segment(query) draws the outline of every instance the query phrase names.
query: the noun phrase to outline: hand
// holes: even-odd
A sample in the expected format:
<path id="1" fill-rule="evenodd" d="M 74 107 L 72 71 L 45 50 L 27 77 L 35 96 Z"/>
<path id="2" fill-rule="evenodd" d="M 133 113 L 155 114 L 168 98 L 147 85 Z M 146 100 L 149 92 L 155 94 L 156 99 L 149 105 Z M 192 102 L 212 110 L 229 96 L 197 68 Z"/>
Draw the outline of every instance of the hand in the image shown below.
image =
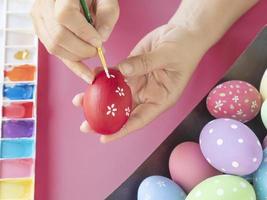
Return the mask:
<path id="1" fill-rule="evenodd" d="M 78 0 L 36 0 L 32 10 L 32 17 L 35 30 L 40 39 L 49 52 L 50 53 L 55 55 L 62 59 L 65 64 L 76 74 L 82 78 L 87 82 L 91 82 L 93 75 L 91 71 L 82 63 L 78 61 L 95 56 L 97 52 L 95 47 L 100 47 L 103 41 L 107 40 L 118 19 L 119 13 L 119 6 L 117 0 L 96 0 L 96 12 L 94 13 L 95 17 L 95 28 L 88 23 L 81 10 L 80 1 Z M 89 2 L 89 7 L 91 6 L 91 2 Z"/>
<path id="2" fill-rule="evenodd" d="M 105 143 L 122 137 L 132 132 L 145 126 L 163 112 L 175 104 L 188 82 L 195 68 L 208 47 L 204 45 L 196 33 L 187 30 L 181 27 L 169 24 L 167 24 L 156 29 L 143 38 L 132 51 L 128 59 L 125 60 L 119 64 L 119 69 L 126 77 L 129 85 L 133 94 L 133 109 L 129 119 L 122 129 L 113 135 L 105 136 L 101 136 L 101 142 Z M 74 105 L 79 106 L 81 105 L 83 94 L 78 94 L 73 100 Z M 81 132 L 87 132 L 92 131 L 87 122 L 83 122 L 81 126 Z"/>

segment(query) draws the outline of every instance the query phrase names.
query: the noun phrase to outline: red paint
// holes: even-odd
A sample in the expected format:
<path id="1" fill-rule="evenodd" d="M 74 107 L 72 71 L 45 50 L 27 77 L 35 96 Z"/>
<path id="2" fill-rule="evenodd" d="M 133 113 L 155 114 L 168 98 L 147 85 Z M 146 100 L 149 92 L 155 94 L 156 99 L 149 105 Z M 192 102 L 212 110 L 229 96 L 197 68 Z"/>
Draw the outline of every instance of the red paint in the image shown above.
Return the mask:
<path id="1" fill-rule="evenodd" d="M 130 113 L 132 102 L 132 95 L 129 86 L 125 82 L 124 78 L 118 70 L 111 69 L 109 70 L 111 77 L 108 79 L 104 71 L 101 72 L 97 75 L 95 80 L 92 85 L 89 86 L 85 93 L 83 105 L 85 116 L 92 129 L 99 133 L 104 134 L 111 134 L 116 132 L 121 129 L 128 119 Z"/>
<path id="2" fill-rule="evenodd" d="M 33 103 L 31 102 L 25 102 L 21 103 L 12 103 L 5 105 L 4 104 L 3 111 L 3 115 L 4 117 L 13 118 L 31 118 L 33 115 Z"/>

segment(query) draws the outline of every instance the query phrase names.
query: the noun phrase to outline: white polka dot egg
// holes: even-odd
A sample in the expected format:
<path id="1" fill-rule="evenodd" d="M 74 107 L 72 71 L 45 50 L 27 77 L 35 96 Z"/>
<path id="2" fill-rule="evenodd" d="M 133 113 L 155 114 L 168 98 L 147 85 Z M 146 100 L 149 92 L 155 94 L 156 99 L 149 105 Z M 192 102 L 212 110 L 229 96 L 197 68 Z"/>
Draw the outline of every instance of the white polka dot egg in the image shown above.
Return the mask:
<path id="1" fill-rule="evenodd" d="M 260 143 L 258 139 L 252 130 L 242 123 L 236 120 L 224 118 L 220 119 L 216 119 L 208 123 L 202 130 L 200 136 L 200 144 L 201 150 L 204 156 L 209 163 L 218 170 L 225 173 L 239 175 L 247 175 L 257 170 L 262 160 L 263 154 L 262 148 Z"/>
<path id="2" fill-rule="evenodd" d="M 262 78 L 260 87 L 260 91 L 264 100 L 266 100 L 267 98 L 267 70 L 266 70 Z"/>
<path id="3" fill-rule="evenodd" d="M 216 176 L 209 178 L 202 182 L 193 189 L 188 195 L 186 199 L 187 200 L 256 200 L 255 192 L 252 186 L 244 179 L 240 177 L 229 175 L 219 175 L 221 176 Z"/>
<path id="4" fill-rule="evenodd" d="M 165 177 L 161 176 L 150 176 L 143 180 L 138 189 L 138 195 L 137 200 L 185 200 L 186 195 L 184 191 L 182 190 L 180 186 L 179 186 L 171 180 Z"/>
<path id="5" fill-rule="evenodd" d="M 234 81 L 228 81 L 221 84 L 215 87 L 209 94 L 207 98 L 207 107 L 211 115 L 212 115 L 216 118 L 230 118 L 235 119 L 242 122 L 246 122 L 252 119 L 259 113 L 261 105 L 261 96 L 255 87 L 250 84 L 246 82 L 242 81 L 232 80 Z"/>

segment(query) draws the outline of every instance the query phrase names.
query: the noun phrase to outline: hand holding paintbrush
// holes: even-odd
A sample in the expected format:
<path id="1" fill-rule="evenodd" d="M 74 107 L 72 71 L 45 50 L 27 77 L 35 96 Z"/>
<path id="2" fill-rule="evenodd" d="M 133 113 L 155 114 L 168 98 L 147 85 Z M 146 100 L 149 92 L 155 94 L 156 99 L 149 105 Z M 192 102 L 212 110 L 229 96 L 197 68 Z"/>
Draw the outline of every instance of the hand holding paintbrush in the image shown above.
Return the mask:
<path id="1" fill-rule="evenodd" d="M 69 68 L 77 75 L 89 83 L 94 79 L 94 73 L 83 63 L 80 61 L 97 56 L 97 47 L 102 47 L 102 41 L 106 41 L 112 31 L 114 26 L 117 21 L 119 13 L 119 6 L 117 0 L 100 0 L 96 2 L 94 16 L 94 23 L 95 27 L 89 24 L 81 8 L 80 1 L 66 0 L 35 0 L 35 1 L 32 11 L 32 17 L 35 31 L 42 42 L 48 51 L 50 53 L 60 58 L 66 65 Z M 92 2 L 87 4 L 91 6 Z"/>

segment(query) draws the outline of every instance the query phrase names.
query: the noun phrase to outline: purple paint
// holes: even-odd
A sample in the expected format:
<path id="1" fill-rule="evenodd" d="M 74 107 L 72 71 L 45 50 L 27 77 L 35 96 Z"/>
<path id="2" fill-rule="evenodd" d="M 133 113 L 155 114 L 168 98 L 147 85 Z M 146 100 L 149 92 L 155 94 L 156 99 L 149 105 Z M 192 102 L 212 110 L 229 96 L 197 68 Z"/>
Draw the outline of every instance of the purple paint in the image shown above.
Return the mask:
<path id="1" fill-rule="evenodd" d="M 2 137 L 5 138 L 15 138 L 28 137 L 32 137 L 34 128 L 34 121 L 32 120 L 10 120 L 8 121 L 4 121 L 2 127 Z"/>

